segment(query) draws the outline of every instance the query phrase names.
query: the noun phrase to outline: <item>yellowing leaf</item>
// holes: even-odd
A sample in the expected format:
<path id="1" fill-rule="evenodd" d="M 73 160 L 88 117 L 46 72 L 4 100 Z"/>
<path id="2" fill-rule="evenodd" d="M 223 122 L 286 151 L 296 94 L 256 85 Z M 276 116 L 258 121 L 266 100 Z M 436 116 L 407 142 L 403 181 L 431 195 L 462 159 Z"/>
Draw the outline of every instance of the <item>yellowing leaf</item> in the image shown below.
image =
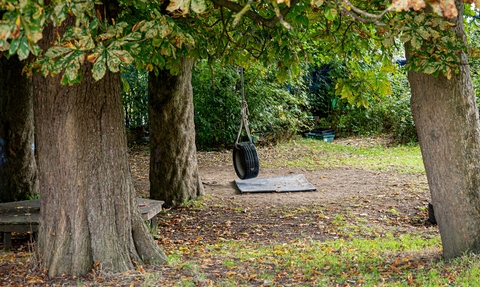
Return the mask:
<path id="1" fill-rule="evenodd" d="M 203 13 L 206 9 L 206 7 L 205 0 L 191 0 L 191 10 L 196 13 L 198 14 Z"/>
<path id="2" fill-rule="evenodd" d="M 89 54 L 87 57 L 87 61 L 92 62 L 90 63 L 95 63 L 95 62 L 99 56 L 99 54 L 97 53 L 93 54 Z"/>
<path id="3" fill-rule="evenodd" d="M 112 52 L 115 55 L 124 63 L 128 65 L 129 64 L 131 64 L 134 60 L 132 56 L 126 51 L 122 50 L 116 50 Z"/>
<path id="4" fill-rule="evenodd" d="M 393 0 L 391 5 L 389 8 L 390 10 L 403 11 L 407 11 L 411 9 L 409 8 L 413 8 L 414 10 L 418 10 L 422 9 L 426 7 L 425 1 L 421 0 Z"/>
<path id="5" fill-rule="evenodd" d="M 290 7 L 290 0 L 277 0 L 277 3 L 280 4 L 284 3 L 288 6 Z"/>
<path id="6" fill-rule="evenodd" d="M 166 9 L 166 10 L 170 12 L 178 12 L 181 14 L 187 14 L 190 4 L 190 0 L 174 0 L 173 2 L 172 0 Z"/>

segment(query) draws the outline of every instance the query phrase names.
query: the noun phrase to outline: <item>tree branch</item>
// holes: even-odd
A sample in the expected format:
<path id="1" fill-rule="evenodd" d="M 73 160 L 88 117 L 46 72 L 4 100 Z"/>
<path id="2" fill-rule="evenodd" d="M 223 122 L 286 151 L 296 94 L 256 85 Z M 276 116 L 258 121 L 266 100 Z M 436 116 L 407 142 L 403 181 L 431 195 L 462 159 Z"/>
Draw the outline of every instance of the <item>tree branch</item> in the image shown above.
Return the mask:
<path id="1" fill-rule="evenodd" d="M 266 27 L 270 28 L 274 28 L 275 26 L 280 20 L 277 16 L 270 18 L 265 18 L 261 16 L 257 13 L 250 10 L 242 11 L 244 7 L 238 3 L 232 2 L 228 0 L 211 0 L 215 5 L 226 8 L 237 13 L 244 12 L 243 15 L 247 17 L 253 21 L 257 25 Z M 291 7 L 295 6 L 300 0 L 292 0 L 289 7 L 285 7 L 279 11 L 282 18 L 289 12 Z"/>
<path id="2" fill-rule="evenodd" d="M 347 8 L 350 8 L 353 12 L 366 18 L 370 18 L 379 20 L 380 19 L 388 12 L 390 11 L 390 8 L 389 7 L 385 9 L 382 13 L 378 14 L 372 14 L 362 10 L 356 7 L 347 0 L 343 0 L 343 1 Z"/>
<path id="3" fill-rule="evenodd" d="M 366 23 L 373 23 L 378 26 L 385 26 L 385 24 L 379 21 L 382 18 L 390 11 L 390 7 L 389 7 L 384 10 L 379 14 L 373 14 L 360 9 L 351 4 L 349 0 L 341 0 L 343 5 L 338 5 L 343 8 L 341 9 L 343 13 L 350 16 L 354 19 L 361 22 Z"/>

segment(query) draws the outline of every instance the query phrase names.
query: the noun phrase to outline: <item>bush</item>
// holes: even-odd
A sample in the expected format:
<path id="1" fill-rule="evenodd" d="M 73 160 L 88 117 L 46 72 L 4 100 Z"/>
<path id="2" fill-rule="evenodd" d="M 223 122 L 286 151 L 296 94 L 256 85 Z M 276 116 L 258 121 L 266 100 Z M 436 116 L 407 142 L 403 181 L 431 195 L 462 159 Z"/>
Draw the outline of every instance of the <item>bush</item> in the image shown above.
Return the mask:
<path id="1" fill-rule="evenodd" d="M 133 66 L 127 66 L 121 74 L 122 86 L 123 86 L 122 99 L 126 127 L 130 130 L 135 130 L 144 129 L 147 124 L 148 120 L 148 73 L 139 71 Z"/>
<path id="2" fill-rule="evenodd" d="M 336 79 L 341 78 L 344 71 L 339 65 L 335 67 L 329 71 L 330 78 L 333 79 L 333 83 L 329 83 L 321 89 L 310 93 L 310 98 L 323 97 L 323 104 L 326 108 L 328 112 L 324 113 L 318 124 L 322 128 L 329 127 L 334 128 L 338 134 L 345 136 L 357 135 L 366 136 L 377 136 L 381 134 L 391 135 L 396 143 L 404 144 L 418 141 L 414 123 L 410 107 L 410 88 L 404 69 L 399 67 L 397 73 L 388 75 L 391 88 L 391 92 L 386 96 L 379 98 L 371 96 L 368 102 L 368 107 L 364 107 L 363 105 L 351 104 L 345 99 L 335 96 L 335 92 L 330 88 L 335 85 Z M 318 101 L 310 100 L 314 103 L 318 103 Z"/>
<path id="3" fill-rule="evenodd" d="M 244 79 L 245 97 L 248 104 L 248 116 L 250 129 L 257 144 L 271 144 L 289 139 L 298 132 L 307 128 L 308 120 L 305 108 L 307 104 L 306 86 L 302 80 L 281 84 L 276 80 L 274 71 L 268 72 L 256 66 L 244 70 Z M 240 77 L 236 68 L 231 66 L 222 67 L 218 64 L 209 65 L 204 60 L 197 63 L 193 76 L 192 83 L 194 91 L 195 119 L 197 138 L 197 145 L 199 149 L 205 149 L 232 146 L 235 141 L 241 121 L 241 90 Z M 245 133 L 243 129 L 241 142 L 245 140 Z"/>

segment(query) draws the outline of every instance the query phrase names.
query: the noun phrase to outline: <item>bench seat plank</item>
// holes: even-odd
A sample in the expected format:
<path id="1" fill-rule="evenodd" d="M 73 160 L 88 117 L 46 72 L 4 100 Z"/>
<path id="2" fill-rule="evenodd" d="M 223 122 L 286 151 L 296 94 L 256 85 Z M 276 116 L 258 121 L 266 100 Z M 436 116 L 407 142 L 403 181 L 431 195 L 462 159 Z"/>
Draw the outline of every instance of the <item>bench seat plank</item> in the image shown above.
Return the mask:
<path id="1" fill-rule="evenodd" d="M 11 247 L 10 242 L 10 233 L 13 232 L 30 232 L 28 233 L 38 232 L 39 219 L 40 215 L 40 199 L 32 200 L 4 203 L 0 203 L 0 234 L 3 233 L 4 249 L 8 249 Z M 141 198 L 137 198 L 137 200 L 142 217 L 146 221 L 152 220 L 152 226 L 156 226 L 156 217 L 162 210 L 163 201 Z"/>

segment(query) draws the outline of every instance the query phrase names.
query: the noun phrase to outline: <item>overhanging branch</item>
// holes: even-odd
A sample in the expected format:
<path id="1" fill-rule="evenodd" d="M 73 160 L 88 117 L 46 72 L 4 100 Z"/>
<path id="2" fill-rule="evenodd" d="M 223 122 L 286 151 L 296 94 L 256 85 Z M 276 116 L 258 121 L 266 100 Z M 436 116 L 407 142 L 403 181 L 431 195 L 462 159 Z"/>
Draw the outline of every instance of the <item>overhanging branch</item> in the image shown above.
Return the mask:
<path id="1" fill-rule="evenodd" d="M 266 27 L 270 28 L 274 28 L 275 26 L 280 20 L 277 16 L 270 18 L 265 18 L 251 10 L 243 11 L 244 7 L 238 3 L 232 2 L 228 0 L 211 0 L 215 5 L 223 7 L 238 13 L 242 11 L 244 16 L 245 16 L 252 20 L 257 25 Z M 295 6 L 300 0 L 292 0 L 289 7 L 285 7 L 279 11 L 282 18 L 289 12 L 291 7 Z"/>
<path id="2" fill-rule="evenodd" d="M 387 13 L 391 10 L 390 7 L 389 7 L 385 9 L 379 14 L 373 14 L 360 9 L 355 6 L 348 0 L 342 0 L 338 2 L 337 2 L 342 9 L 343 13 L 350 16 L 354 19 L 361 22 L 368 23 L 373 23 L 379 26 L 385 26 L 385 24 L 379 21 L 385 16 L 386 12 Z"/>

